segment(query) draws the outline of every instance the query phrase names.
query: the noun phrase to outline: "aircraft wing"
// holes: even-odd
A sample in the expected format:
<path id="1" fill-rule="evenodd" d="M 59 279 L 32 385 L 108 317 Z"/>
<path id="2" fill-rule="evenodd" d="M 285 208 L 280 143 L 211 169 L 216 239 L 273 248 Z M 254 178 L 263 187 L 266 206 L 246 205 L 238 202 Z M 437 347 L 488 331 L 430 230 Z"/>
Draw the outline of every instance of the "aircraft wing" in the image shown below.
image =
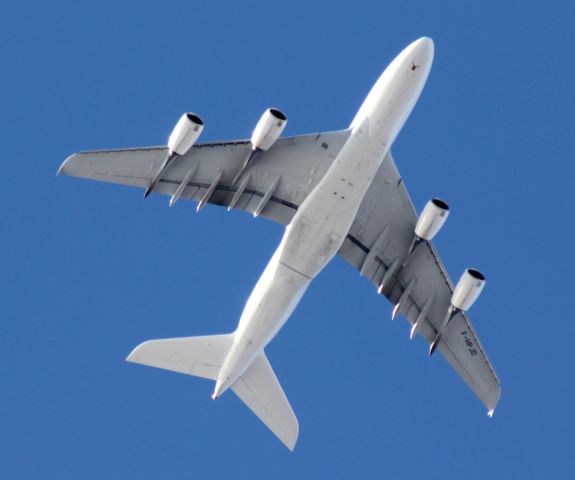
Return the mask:
<path id="1" fill-rule="evenodd" d="M 350 135 L 348 130 L 335 132 L 280 138 L 271 149 L 258 155 L 235 184 L 231 183 L 251 149 L 249 140 L 197 144 L 185 155 L 174 160 L 155 187 L 153 191 L 171 196 L 174 203 L 178 198 L 197 200 L 201 206 L 207 203 L 241 209 L 262 217 L 287 225 L 306 196 L 322 178 Z M 60 167 L 59 174 L 146 188 L 166 157 L 168 147 L 151 147 L 145 148 L 80 152 L 69 157 Z"/>
<path id="2" fill-rule="evenodd" d="M 349 130 L 280 138 L 271 149 L 259 155 L 234 185 L 232 181 L 252 148 L 248 140 L 197 144 L 185 155 L 176 159 L 160 180 L 153 191 L 171 196 L 171 204 L 180 198 L 197 200 L 200 208 L 207 203 L 241 209 L 285 225 L 289 223 L 299 206 L 324 175 L 349 136 Z M 378 286 L 387 270 L 397 257 L 402 261 L 412 240 L 417 215 L 390 153 L 388 153 L 363 201 L 353 225 L 339 253 Z M 391 277 L 383 293 L 395 305 L 412 279 L 417 278 L 402 306 L 401 312 L 413 325 L 430 297 L 434 296 L 433 302 L 418 330 L 428 342 L 432 342 L 449 306 L 453 286 L 432 244 L 423 243 L 414 253 L 405 267 Z M 68 175 L 146 188 L 166 157 L 167 147 L 82 152 L 72 155 L 61 166 L 59 174 Z M 465 313 L 459 313 L 451 322 L 437 347 L 451 365 L 487 407 L 491 413 L 500 398 L 499 380 Z M 387 226 L 384 242 L 376 241 Z"/>
<path id="3" fill-rule="evenodd" d="M 350 231 L 339 253 L 353 266 L 365 275 L 378 287 L 387 271 L 397 258 L 402 265 L 413 237 L 417 215 L 394 162 L 392 155 L 388 153 L 363 201 Z M 415 280 L 407 296 L 401 303 L 400 312 L 413 326 L 429 299 L 434 298 L 417 331 L 429 342 L 433 341 L 449 307 L 453 286 L 447 273 L 432 244 L 424 242 L 415 251 L 403 268 L 398 269 L 398 273 L 391 276 L 382 292 L 393 305 L 397 304 L 410 283 Z M 438 348 L 449 363 L 485 405 L 491 415 L 497 404 L 501 391 L 500 382 L 465 312 L 460 312 L 452 320 L 443 334 Z"/>

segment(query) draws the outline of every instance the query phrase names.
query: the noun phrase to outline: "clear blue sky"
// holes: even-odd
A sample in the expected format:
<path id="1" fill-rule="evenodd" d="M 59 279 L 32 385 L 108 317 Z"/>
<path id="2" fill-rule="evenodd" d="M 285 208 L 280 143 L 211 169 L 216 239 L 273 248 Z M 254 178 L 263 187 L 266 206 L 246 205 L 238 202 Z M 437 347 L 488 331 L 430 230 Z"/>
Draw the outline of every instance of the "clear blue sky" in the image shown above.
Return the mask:
<path id="1" fill-rule="evenodd" d="M 366 478 L 414 479 L 575 478 L 573 435 L 575 401 L 573 291 L 574 97 L 575 7 L 568 1 L 397 2 L 141 2 L 4 2 L 0 8 L 2 184 L 0 191 L 0 477 L 25 479 L 178 478 Z M 213 403 L 211 382 L 123 362 L 126 355 L 141 341 L 152 338 L 220 333 L 234 330 L 244 303 L 282 235 L 281 226 L 209 206 L 197 216 L 193 202 L 181 202 L 169 210 L 166 197 L 153 196 L 144 203 L 141 190 L 54 176 L 61 162 L 71 153 L 86 149 L 163 144 L 182 111 L 195 111 L 206 120 L 204 140 L 247 138 L 262 111 L 273 104 L 289 115 L 288 135 L 346 128 L 377 76 L 403 47 L 423 34 L 435 39 L 436 57 L 426 89 L 394 147 L 395 158 L 418 211 L 432 195 L 449 201 L 453 212 L 435 244 L 453 278 L 470 265 L 485 271 L 489 283 L 470 315 L 502 381 L 502 398 L 493 419 L 439 355 L 429 359 L 422 338 L 410 342 L 405 320 L 390 321 L 391 306 L 339 257 L 318 278 L 267 353 L 300 420 L 300 439 L 292 455 L 231 392 Z"/>

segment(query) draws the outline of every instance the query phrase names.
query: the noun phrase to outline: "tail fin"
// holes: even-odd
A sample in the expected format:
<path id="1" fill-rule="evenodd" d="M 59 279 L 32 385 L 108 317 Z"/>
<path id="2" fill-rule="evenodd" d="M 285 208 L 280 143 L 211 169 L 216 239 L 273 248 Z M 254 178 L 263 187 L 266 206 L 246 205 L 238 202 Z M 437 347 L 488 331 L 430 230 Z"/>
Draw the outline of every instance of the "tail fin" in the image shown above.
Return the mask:
<path id="1" fill-rule="evenodd" d="M 210 379 L 217 380 L 218 374 L 229 350 L 232 346 L 234 334 L 177 338 L 147 341 L 136 347 L 127 358 L 127 361 Z M 263 351 L 252 362 L 243 374 L 230 387 L 237 395 L 290 450 L 294 449 L 299 431 L 298 421 Z"/>
<path id="2" fill-rule="evenodd" d="M 298 421 L 263 350 L 252 362 L 245 372 L 232 384 L 231 388 L 237 395 L 289 449 L 293 451 L 299 432 Z"/>
<path id="3" fill-rule="evenodd" d="M 233 334 L 177 338 L 147 341 L 137 346 L 125 360 L 132 362 L 205 378 L 216 380 L 225 357 L 233 342 Z"/>

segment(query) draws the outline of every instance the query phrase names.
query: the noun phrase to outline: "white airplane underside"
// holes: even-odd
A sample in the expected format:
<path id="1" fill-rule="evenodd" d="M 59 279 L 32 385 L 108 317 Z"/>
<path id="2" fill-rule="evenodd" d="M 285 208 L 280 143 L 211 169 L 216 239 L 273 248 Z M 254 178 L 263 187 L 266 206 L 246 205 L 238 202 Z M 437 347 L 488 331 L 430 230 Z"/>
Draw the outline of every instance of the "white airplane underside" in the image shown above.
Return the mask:
<path id="1" fill-rule="evenodd" d="M 231 334 L 145 341 L 128 356 L 129 361 L 215 380 L 214 400 L 230 387 L 288 448 L 294 449 L 299 430 L 297 419 L 263 351 L 293 312 L 312 280 L 337 253 L 343 257 L 395 305 L 392 318 L 401 313 L 412 325 L 411 336 L 420 333 L 430 344 L 430 355 L 437 348 L 492 414 L 500 397 L 500 382 L 466 314 L 482 290 L 486 279 L 478 270 L 466 269 L 455 289 L 431 242 L 447 218 L 449 207 L 440 199 L 431 200 L 418 218 L 389 149 L 418 100 L 433 61 L 433 41 L 424 37 L 412 43 L 394 60 L 377 81 L 348 129 L 334 132 L 279 138 L 288 120 L 278 109 L 267 109 L 249 140 L 196 144 L 204 125 L 198 115 L 186 114 L 180 119 L 167 146 L 76 153 L 66 160 L 58 173 L 133 186 L 170 196 L 170 207 L 180 199 L 197 200 L 199 212 L 206 203 L 240 209 L 285 225 L 285 235 L 250 296 L 236 330 Z"/>

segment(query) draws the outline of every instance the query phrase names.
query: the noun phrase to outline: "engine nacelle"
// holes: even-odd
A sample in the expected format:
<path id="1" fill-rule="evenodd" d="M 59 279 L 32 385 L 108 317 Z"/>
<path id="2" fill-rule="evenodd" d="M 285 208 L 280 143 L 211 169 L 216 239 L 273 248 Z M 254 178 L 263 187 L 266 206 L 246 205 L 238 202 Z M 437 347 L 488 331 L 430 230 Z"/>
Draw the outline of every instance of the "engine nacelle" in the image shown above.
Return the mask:
<path id="1" fill-rule="evenodd" d="M 451 300 L 451 305 L 459 310 L 466 311 L 471 307 L 480 295 L 485 284 L 485 276 L 477 270 L 469 268 L 462 275 L 454 290 Z"/>
<path id="2" fill-rule="evenodd" d="M 418 220 L 415 229 L 415 234 L 420 238 L 430 242 L 443 226 L 449 214 L 449 206 L 442 200 L 435 198 L 427 203 Z"/>
<path id="3" fill-rule="evenodd" d="M 264 113 L 258 122 L 251 137 L 251 141 L 253 149 L 267 151 L 277 140 L 287 125 L 287 118 L 280 110 L 273 108 L 268 108 Z"/>
<path id="4" fill-rule="evenodd" d="M 168 141 L 169 152 L 170 156 L 174 154 L 182 156 L 186 154 L 198 139 L 204 127 L 204 123 L 202 119 L 193 113 L 188 112 L 182 115 L 171 134 Z"/>

